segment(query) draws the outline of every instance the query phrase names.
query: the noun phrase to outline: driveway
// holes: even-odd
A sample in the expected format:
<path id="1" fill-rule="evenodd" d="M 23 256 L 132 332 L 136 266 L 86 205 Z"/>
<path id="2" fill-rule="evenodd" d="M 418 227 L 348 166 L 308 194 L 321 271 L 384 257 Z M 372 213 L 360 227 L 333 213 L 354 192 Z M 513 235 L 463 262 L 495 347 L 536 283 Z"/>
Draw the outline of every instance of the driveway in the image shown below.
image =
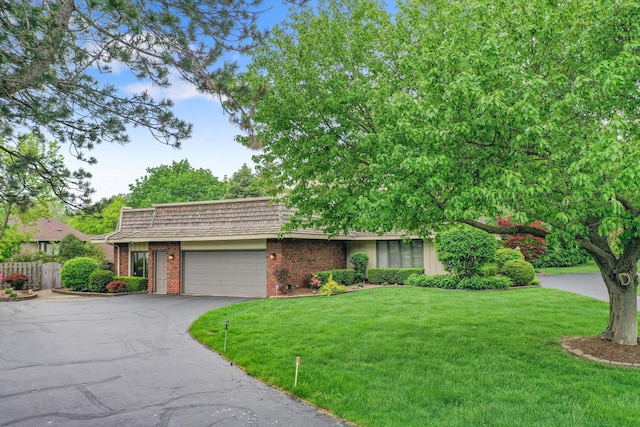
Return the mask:
<path id="1" fill-rule="evenodd" d="M 600 273 L 585 273 L 581 274 L 555 275 L 551 276 L 539 275 L 538 277 L 541 282 L 541 286 L 563 290 L 598 299 L 608 302 L 608 292 Z M 640 310 L 640 297 L 638 297 L 638 306 Z"/>
<path id="2" fill-rule="evenodd" d="M 136 295 L 109 298 L 96 298 L 58 301 L 36 300 L 0 304 L 0 426 L 237 426 L 241 425 L 314 426 L 345 426 L 345 424 L 295 399 L 252 378 L 191 338 L 186 329 L 198 316 L 211 309 L 242 301 L 238 298 Z"/>

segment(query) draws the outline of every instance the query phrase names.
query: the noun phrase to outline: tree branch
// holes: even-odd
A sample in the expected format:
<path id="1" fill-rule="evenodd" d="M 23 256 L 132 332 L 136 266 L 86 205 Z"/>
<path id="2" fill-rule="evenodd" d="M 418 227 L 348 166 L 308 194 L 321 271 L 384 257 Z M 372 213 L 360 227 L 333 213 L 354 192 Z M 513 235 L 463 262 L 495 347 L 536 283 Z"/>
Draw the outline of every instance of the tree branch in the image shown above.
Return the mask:
<path id="1" fill-rule="evenodd" d="M 476 220 L 461 219 L 457 221 L 488 232 L 492 234 L 529 234 L 538 237 L 545 237 L 551 232 L 530 226 L 523 225 L 505 226 L 505 227 L 489 225 Z"/>

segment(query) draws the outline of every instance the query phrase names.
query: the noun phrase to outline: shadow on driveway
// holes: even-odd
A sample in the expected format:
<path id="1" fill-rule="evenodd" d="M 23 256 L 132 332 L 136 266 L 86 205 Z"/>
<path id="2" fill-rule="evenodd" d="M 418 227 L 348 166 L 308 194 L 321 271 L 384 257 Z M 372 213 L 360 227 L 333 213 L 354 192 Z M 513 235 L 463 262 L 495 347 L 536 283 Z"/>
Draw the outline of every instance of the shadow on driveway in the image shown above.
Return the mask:
<path id="1" fill-rule="evenodd" d="M 96 298 L 68 301 L 29 301 L 0 304 L 0 374 L 3 378 L 0 393 L 0 426 L 64 425 L 69 426 L 207 426 L 215 425 L 342 426 L 347 425 L 291 397 L 252 378 L 191 338 L 187 329 L 198 316 L 209 310 L 245 300 L 237 298 L 138 295 L 114 298 Z"/>
<path id="2" fill-rule="evenodd" d="M 542 287 L 553 288 L 575 293 L 609 302 L 607 289 L 601 276 L 599 273 L 584 273 L 582 274 L 556 275 L 550 276 L 538 275 Z M 638 305 L 640 308 L 640 298 L 638 298 Z"/>

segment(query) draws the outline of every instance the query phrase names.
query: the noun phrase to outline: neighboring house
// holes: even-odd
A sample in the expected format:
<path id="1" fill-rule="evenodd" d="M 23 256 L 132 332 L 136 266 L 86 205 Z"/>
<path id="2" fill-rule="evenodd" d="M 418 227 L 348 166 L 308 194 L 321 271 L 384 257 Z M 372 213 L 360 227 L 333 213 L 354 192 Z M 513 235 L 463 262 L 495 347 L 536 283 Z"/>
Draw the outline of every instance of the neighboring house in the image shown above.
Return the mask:
<path id="1" fill-rule="evenodd" d="M 84 242 L 90 241 L 93 237 L 85 234 L 69 226 L 54 218 L 41 218 L 35 224 L 27 225 L 20 225 L 20 233 L 28 233 L 30 236 L 30 241 L 21 243 L 22 251 L 33 252 L 41 251 L 51 255 L 57 254 L 58 250 L 59 244 L 63 237 L 70 233 L 75 235 Z M 100 244 L 103 248 L 107 259 L 113 262 L 113 245 L 103 243 Z"/>
<path id="2" fill-rule="evenodd" d="M 386 234 L 382 236 L 358 233 L 328 239 L 322 232 L 313 230 L 299 230 L 279 238 L 281 227 L 291 215 L 291 211 L 279 204 L 272 204 L 270 198 L 254 198 L 186 203 L 160 204 L 150 208 L 139 209 L 123 208 L 116 232 L 101 236 L 103 242 L 114 244 L 114 259 L 117 275 L 136 275 L 149 277 L 149 293 L 170 294 L 191 294 L 262 297 L 277 295 L 275 270 L 281 266 L 290 270 L 290 284 L 295 287 L 307 286 L 312 272 L 332 269 L 347 268 L 350 255 L 356 252 L 365 252 L 369 257 L 369 267 L 424 267 L 428 275 L 444 271 L 436 258 L 432 241 L 416 239 L 409 242 L 402 242 L 400 234 Z"/>

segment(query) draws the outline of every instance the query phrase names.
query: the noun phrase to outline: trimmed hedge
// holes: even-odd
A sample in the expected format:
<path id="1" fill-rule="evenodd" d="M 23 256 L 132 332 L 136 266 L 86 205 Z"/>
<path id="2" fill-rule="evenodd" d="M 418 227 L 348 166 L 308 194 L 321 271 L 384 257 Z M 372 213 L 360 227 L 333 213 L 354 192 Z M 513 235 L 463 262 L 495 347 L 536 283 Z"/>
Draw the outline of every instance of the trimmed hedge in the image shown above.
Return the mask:
<path id="1" fill-rule="evenodd" d="M 368 270 L 368 279 L 371 284 L 404 284 L 412 274 L 424 274 L 424 268 L 373 268 Z"/>
<path id="2" fill-rule="evenodd" d="M 564 247 L 559 244 L 552 244 L 548 246 L 547 251 L 544 256 L 533 261 L 532 263 L 536 268 L 555 267 L 570 267 L 583 264 L 589 260 L 590 258 L 589 254 L 585 251 L 579 248 L 573 246 L 569 247 Z"/>
<path id="3" fill-rule="evenodd" d="M 523 260 L 510 260 L 505 263 L 501 270 L 501 274 L 511 279 L 514 286 L 526 286 L 532 283 L 535 277 L 535 271 L 532 264 Z"/>
<path id="4" fill-rule="evenodd" d="M 322 271 L 314 273 L 321 283 L 323 285 L 327 284 L 331 275 L 338 284 L 345 285 L 350 285 L 354 283 L 356 276 L 355 270 L 351 269 L 337 269 L 331 270 Z"/>
<path id="5" fill-rule="evenodd" d="M 92 292 L 98 292 L 102 293 L 106 292 L 107 283 L 108 284 L 114 280 L 114 273 L 109 270 L 104 270 L 98 269 L 92 273 L 89 277 L 88 289 Z"/>
<path id="6" fill-rule="evenodd" d="M 452 273 L 462 278 L 475 276 L 479 274 L 482 266 L 487 263 L 495 259 L 497 246 L 495 236 L 476 228 L 465 227 L 463 228 L 457 228 L 444 232 L 438 234 L 435 239 L 435 248 L 437 253 L 437 257 L 447 272 Z"/>
<path id="7" fill-rule="evenodd" d="M 499 269 L 501 269 L 505 263 L 511 260 L 525 260 L 524 255 L 518 250 L 510 248 L 502 248 L 497 250 L 495 258 L 495 261 Z"/>
<path id="8" fill-rule="evenodd" d="M 61 280 L 64 287 L 74 291 L 84 291 L 88 289 L 89 277 L 94 271 L 99 269 L 99 265 L 97 261 L 91 258 L 83 257 L 79 257 L 70 260 L 65 263 L 60 272 Z"/>
<path id="9" fill-rule="evenodd" d="M 490 277 L 495 276 L 498 274 L 499 268 L 498 270 L 498 265 L 495 263 L 488 263 L 484 265 L 483 265 L 480 270 L 480 276 L 485 277 Z"/>
<path id="10" fill-rule="evenodd" d="M 408 277 L 406 285 L 413 286 L 449 289 L 474 290 L 507 289 L 511 285 L 511 280 L 506 277 L 486 277 L 474 276 L 461 279 L 451 274 L 428 276 L 415 274 Z"/>
<path id="11" fill-rule="evenodd" d="M 127 286 L 127 292 L 136 292 L 143 291 L 147 290 L 148 280 L 146 277 L 130 276 L 115 276 L 113 280 L 121 281 L 125 282 Z"/>

